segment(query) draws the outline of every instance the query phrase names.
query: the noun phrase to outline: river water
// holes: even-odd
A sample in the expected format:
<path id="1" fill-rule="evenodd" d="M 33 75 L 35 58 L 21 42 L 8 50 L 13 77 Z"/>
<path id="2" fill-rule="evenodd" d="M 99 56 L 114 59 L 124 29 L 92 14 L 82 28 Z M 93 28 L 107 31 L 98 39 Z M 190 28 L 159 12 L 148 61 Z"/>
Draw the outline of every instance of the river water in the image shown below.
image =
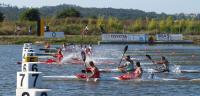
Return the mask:
<path id="1" fill-rule="evenodd" d="M 200 92 L 200 81 L 190 82 L 192 81 L 154 81 L 148 80 L 150 81 L 101 81 L 97 82 L 75 81 L 44 81 L 44 87 L 52 89 L 52 96 L 76 96 L 78 95 L 85 96 L 134 96 L 132 95 L 141 96 L 199 96 Z M 172 70 L 176 68 L 181 69 L 200 70 L 200 45 L 152 45 L 154 46 L 146 45 L 129 45 L 129 48 L 126 54 L 130 55 L 137 60 L 141 61 L 142 68 L 148 68 L 153 66 L 150 60 L 146 60 L 144 55 L 147 54 L 151 55 L 153 60 L 159 60 L 160 56 L 166 56 L 166 57 L 170 63 L 170 67 Z M 16 73 L 21 70 L 21 65 L 16 64 L 16 62 L 21 60 L 22 49 L 22 45 L 0 45 L 0 62 L 1 60 L 0 67 L 0 96 L 15 96 L 16 84 Z M 124 45 L 94 45 L 94 54 L 93 58 L 97 61 L 106 60 L 111 60 L 117 62 L 119 62 L 123 52 Z M 79 64 L 66 64 L 64 65 L 42 65 L 40 69 L 41 69 L 44 75 L 72 75 L 80 72 L 81 69 L 84 69 L 84 66 Z M 163 73 L 159 73 L 154 76 L 158 78 L 177 78 L 181 77 L 194 78 L 200 78 L 200 73 L 175 73 L 171 74 Z M 98 67 L 101 68 L 116 68 L 119 64 L 99 64 Z M 102 77 L 105 76 L 119 76 L 121 73 L 101 73 Z M 142 77 L 148 79 L 149 73 L 144 73 Z M 42 46 L 34 46 L 36 49 Z"/>

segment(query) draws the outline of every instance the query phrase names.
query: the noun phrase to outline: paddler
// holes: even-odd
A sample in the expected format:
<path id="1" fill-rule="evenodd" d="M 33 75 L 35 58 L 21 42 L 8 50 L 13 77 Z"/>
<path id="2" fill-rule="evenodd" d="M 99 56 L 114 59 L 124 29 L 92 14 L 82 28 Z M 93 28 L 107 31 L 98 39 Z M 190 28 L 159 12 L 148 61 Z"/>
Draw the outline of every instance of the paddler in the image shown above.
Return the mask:
<path id="1" fill-rule="evenodd" d="M 125 80 L 136 79 L 140 79 L 142 76 L 143 71 L 140 65 L 140 62 L 136 62 L 136 69 L 135 70 L 124 74 L 118 77 L 120 80 Z"/>
<path id="2" fill-rule="evenodd" d="M 136 79 L 140 79 L 142 77 L 143 71 L 140 65 L 140 62 L 136 62 L 136 68 L 134 72 L 134 76 L 135 74 L 134 78 Z"/>
<path id="3" fill-rule="evenodd" d="M 83 49 L 86 55 L 91 56 L 92 55 L 91 50 L 90 48 L 85 45 L 84 49 Z"/>
<path id="4" fill-rule="evenodd" d="M 50 48 L 50 44 L 47 42 L 45 42 L 44 48 L 47 48 L 45 49 Z"/>
<path id="5" fill-rule="evenodd" d="M 133 72 L 134 70 L 134 64 L 133 60 L 131 60 L 130 56 L 126 56 L 125 59 L 126 63 L 118 67 L 119 70 L 126 73 L 129 72 Z"/>
<path id="6" fill-rule="evenodd" d="M 45 42 L 44 48 L 47 49 L 49 49 L 51 47 L 49 43 L 47 42 Z M 49 53 L 51 51 L 49 50 L 45 50 L 45 53 Z"/>
<path id="7" fill-rule="evenodd" d="M 163 56 L 162 56 L 160 61 L 151 61 L 155 64 L 157 64 L 162 65 L 154 70 L 157 70 L 159 72 L 169 72 L 169 63 L 167 59 Z"/>
<path id="8" fill-rule="evenodd" d="M 95 78 L 95 82 L 99 77 L 100 79 L 100 74 L 99 69 L 95 66 L 93 61 L 90 61 L 89 64 L 88 68 L 90 69 L 91 73 L 88 77 L 87 80 L 88 82 L 90 78 Z"/>
<path id="9" fill-rule="evenodd" d="M 56 59 L 57 63 L 61 64 L 61 61 L 63 57 L 62 50 L 60 47 L 57 52 L 55 58 L 56 56 Z"/>
<path id="10" fill-rule="evenodd" d="M 68 50 L 67 49 L 66 45 L 67 47 L 66 43 L 63 43 L 62 46 L 62 50 L 64 51 Z"/>

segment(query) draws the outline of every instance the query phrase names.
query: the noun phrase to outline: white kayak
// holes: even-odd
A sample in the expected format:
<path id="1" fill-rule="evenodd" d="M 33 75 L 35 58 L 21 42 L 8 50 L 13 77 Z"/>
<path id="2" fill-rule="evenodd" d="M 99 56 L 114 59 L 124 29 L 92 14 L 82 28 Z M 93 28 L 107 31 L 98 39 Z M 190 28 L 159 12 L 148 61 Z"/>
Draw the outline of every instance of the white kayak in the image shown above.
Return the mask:
<path id="1" fill-rule="evenodd" d="M 47 56 L 43 55 L 45 56 L 36 56 L 39 58 L 43 58 L 41 59 L 45 58 L 43 59 L 47 58 L 50 59 L 48 58 L 53 58 L 55 57 L 48 55 L 50 56 L 46 55 Z"/>
<path id="2" fill-rule="evenodd" d="M 172 71 L 172 73 L 200 73 L 200 70 L 174 70 L 176 71 Z M 117 69 L 99 69 L 100 72 L 106 72 L 104 73 L 109 72 L 107 73 L 112 72 L 122 72 L 120 70 L 116 68 Z M 143 69 L 144 72 L 151 73 L 151 72 L 154 73 L 164 73 L 162 72 L 157 71 L 159 70 L 151 69 Z M 171 73 L 169 72 L 163 72 L 166 73 Z"/>
<path id="3" fill-rule="evenodd" d="M 51 80 L 55 81 L 53 80 L 58 81 L 56 80 L 61 81 L 66 81 L 70 80 L 68 81 L 73 80 L 86 80 L 86 78 L 79 78 L 75 75 L 70 75 L 72 76 L 43 76 L 43 79 L 49 81 L 50 80 L 51 82 Z M 94 78 L 92 79 L 97 79 L 99 81 L 116 81 L 121 80 L 117 77 L 104 77 L 100 78 Z"/>
<path id="4" fill-rule="evenodd" d="M 167 78 L 151 79 L 145 79 L 147 80 L 143 79 L 122 79 L 119 77 L 103 77 L 99 78 L 93 78 L 88 81 L 200 81 L 200 78 L 193 79 L 187 78 Z M 75 75 L 70 75 L 72 76 L 43 76 L 43 80 L 48 81 L 74 81 L 85 80 L 86 82 L 86 78 L 79 78 L 79 77 Z"/>

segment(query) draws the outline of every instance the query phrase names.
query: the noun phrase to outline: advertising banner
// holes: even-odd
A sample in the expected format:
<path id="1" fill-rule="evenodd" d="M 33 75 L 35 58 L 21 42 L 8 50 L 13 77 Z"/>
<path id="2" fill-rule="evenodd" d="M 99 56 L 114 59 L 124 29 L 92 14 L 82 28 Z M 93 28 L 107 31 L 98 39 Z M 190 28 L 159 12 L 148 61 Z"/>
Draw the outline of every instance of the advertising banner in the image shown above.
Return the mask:
<path id="1" fill-rule="evenodd" d="M 64 33 L 65 32 L 45 32 L 44 35 L 45 38 L 65 38 Z"/>
<path id="2" fill-rule="evenodd" d="M 169 41 L 169 34 L 156 34 L 156 40 L 159 41 Z"/>
<path id="3" fill-rule="evenodd" d="M 102 34 L 102 41 L 140 41 L 144 42 L 149 39 L 147 39 L 148 37 L 148 35 L 144 34 Z"/>
<path id="4" fill-rule="evenodd" d="M 171 41 L 174 41 L 183 40 L 183 35 L 181 34 L 170 34 L 169 37 Z"/>

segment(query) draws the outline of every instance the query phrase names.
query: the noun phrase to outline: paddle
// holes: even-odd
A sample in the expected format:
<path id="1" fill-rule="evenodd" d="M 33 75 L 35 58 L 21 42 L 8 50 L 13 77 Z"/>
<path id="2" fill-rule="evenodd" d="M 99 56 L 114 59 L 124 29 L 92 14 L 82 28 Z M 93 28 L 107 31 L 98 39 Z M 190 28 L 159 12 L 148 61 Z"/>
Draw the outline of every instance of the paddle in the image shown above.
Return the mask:
<path id="1" fill-rule="evenodd" d="M 124 51 L 121 59 L 118 66 L 120 66 L 121 63 L 124 56 L 124 55 L 128 49 L 128 45 L 126 45 L 124 49 Z"/>
<path id="2" fill-rule="evenodd" d="M 85 64 L 86 59 L 86 55 L 84 51 L 81 51 L 82 60 L 84 61 L 85 70 L 87 70 L 86 63 Z M 85 71 L 86 75 L 87 77 L 87 71 Z"/>
<path id="3" fill-rule="evenodd" d="M 85 71 L 87 70 L 81 70 L 82 73 L 87 73 L 85 72 L 90 73 L 92 72 L 89 70 Z"/>
<path id="4" fill-rule="evenodd" d="M 152 59 L 150 55 L 145 55 L 148 59 L 152 61 Z"/>

